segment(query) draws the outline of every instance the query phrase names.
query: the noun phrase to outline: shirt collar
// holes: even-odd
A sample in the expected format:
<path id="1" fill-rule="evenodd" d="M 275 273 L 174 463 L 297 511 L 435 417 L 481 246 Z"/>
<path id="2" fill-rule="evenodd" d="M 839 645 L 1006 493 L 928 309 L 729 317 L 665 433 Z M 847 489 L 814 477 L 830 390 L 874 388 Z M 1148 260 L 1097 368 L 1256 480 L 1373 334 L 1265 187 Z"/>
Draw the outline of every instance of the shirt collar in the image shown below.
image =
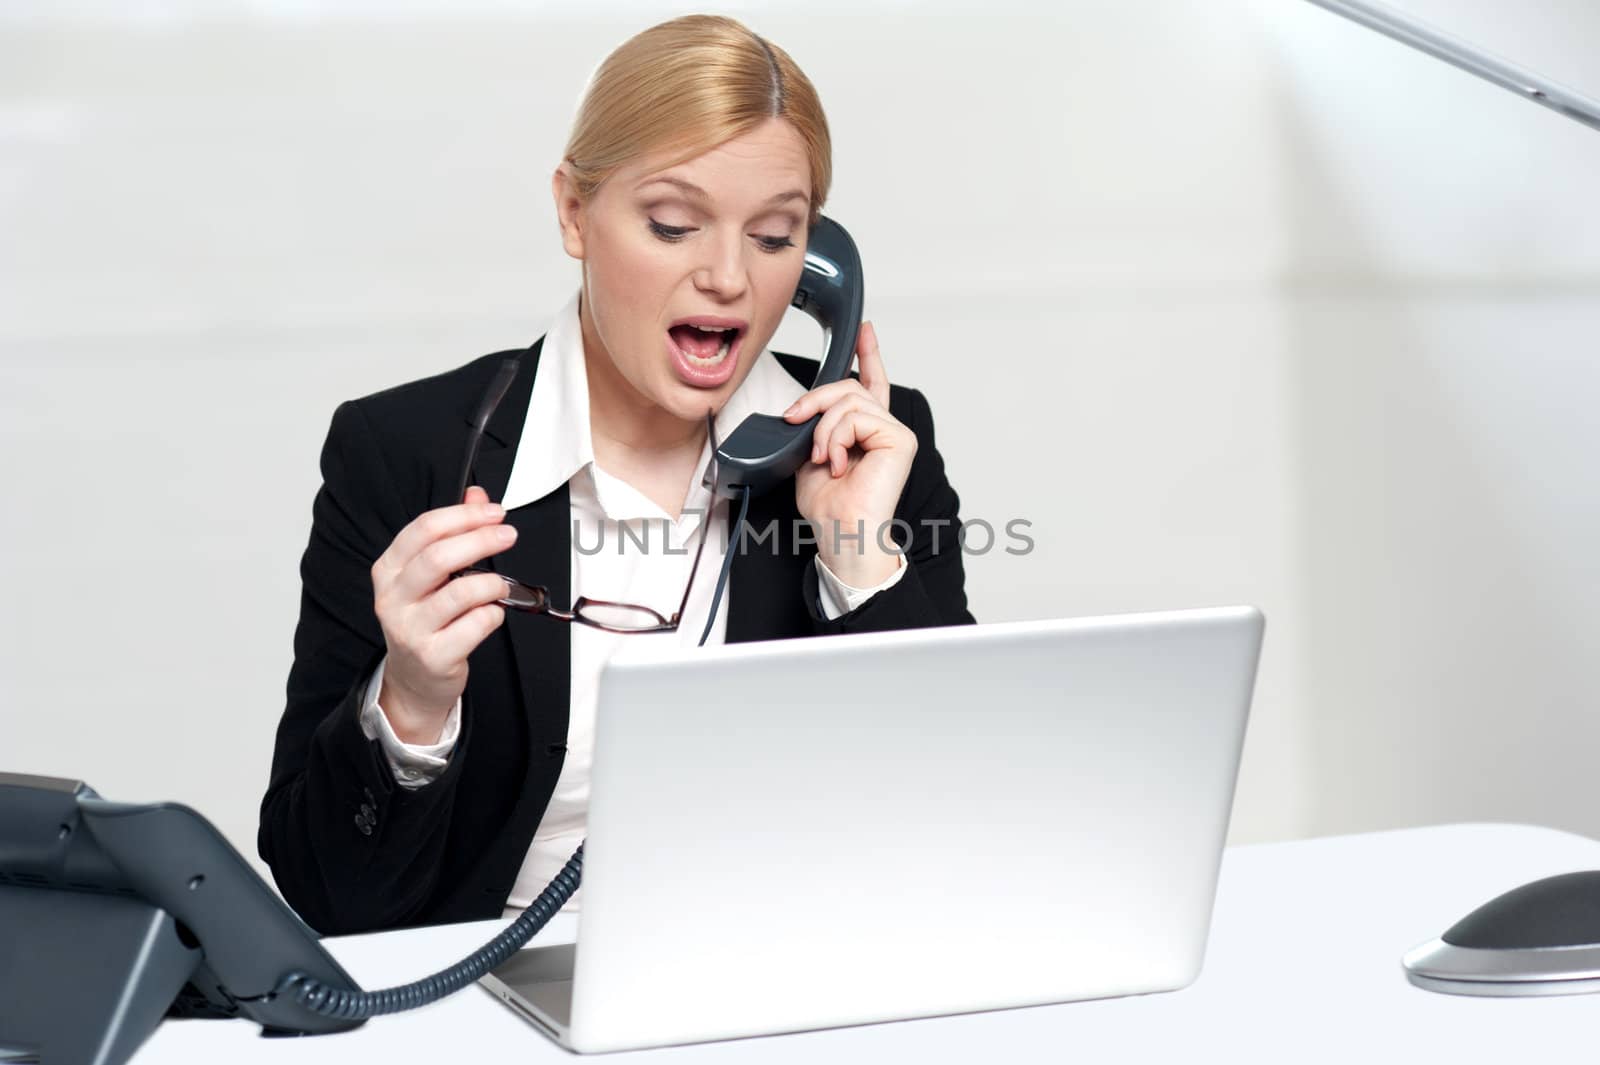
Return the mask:
<path id="1" fill-rule="evenodd" d="M 508 510 L 539 500 L 581 472 L 592 471 L 594 459 L 587 378 L 579 313 L 581 289 L 575 292 L 553 319 L 543 341 L 528 406 L 502 503 Z M 717 437 L 721 441 L 751 413 L 779 414 L 807 391 L 778 362 L 769 349 L 762 350 L 746 378 L 715 417 Z M 699 484 L 710 460 L 709 441 L 703 448 L 694 483 Z M 618 520 L 637 515 L 607 514 Z"/>

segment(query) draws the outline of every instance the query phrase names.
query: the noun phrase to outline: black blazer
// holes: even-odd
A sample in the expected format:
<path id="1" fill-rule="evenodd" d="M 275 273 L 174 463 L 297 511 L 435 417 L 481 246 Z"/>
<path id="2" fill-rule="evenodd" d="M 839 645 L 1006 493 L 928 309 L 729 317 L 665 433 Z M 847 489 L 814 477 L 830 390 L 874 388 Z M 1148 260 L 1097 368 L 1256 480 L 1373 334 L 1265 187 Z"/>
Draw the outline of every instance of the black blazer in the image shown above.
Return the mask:
<path id="1" fill-rule="evenodd" d="M 423 511 L 451 503 L 473 411 L 504 356 L 521 355 L 521 370 L 486 428 L 473 479 L 495 500 L 503 496 L 531 392 L 543 338 L 525 351 L 488 354 L 454 370 L 339 404 L 321 453 L 323 484 L 313 501 L 310 540 L 301 562 L 302 596 L 285 707 L 277 732 L 270 781 L 262 804 L 258 846 L 286 900 L 309 925 L 325 934 L 496 917 L 501 913 L 558 778 L 567 739 L 570 678 L 570 625 L 510 610 L 503 624 L 470 655 L 459 737 L 443 775 L 415 791 L 398 786 L 378 743 L 365 738 L 358 721 L 364 686 L 387 649 L 373 606 L 371 567 L 402 527 Z M 912 388 L 891 386 L 890 411 L 916 433 L 919 445 L 896 515 L 910 524 L 893 535 L 908 551 L 909 570 L 897 584 L 833 621 L 818 612 L 814 548 L 796 539 L 793 480 L 750 502 L 749 528 L 760 533 L 776 518 L 778 538 L 735 554 L 726 602 L 728 643 L 972 622 L 956 538 L 958 498 L 945 477 L 926 398 Z M 569 493 L 565 484 L 536 502 L 509 511 L 506 520 L 520 532 L 513 546 L 488 562 L 499 571 L 548 586 L 555 603 L 571 602 Z M 781 364 L 807 388 L 815 378 L 818 362 L 778 353 Z"/>

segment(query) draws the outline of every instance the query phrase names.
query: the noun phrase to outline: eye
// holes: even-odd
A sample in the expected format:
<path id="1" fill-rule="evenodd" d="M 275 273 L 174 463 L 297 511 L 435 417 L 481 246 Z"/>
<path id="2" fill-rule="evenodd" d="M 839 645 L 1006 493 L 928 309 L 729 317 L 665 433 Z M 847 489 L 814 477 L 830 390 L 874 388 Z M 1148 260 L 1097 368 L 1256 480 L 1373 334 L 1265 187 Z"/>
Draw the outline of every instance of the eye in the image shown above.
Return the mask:
<path id="1" fill-rule="evenodd" d="M 669 226 L 651 219 L 648 226 L 659 238 L 669 241 L 676 241 L 681 239 L 690 231 L 690 227 L 681 227 Z"/>
<path id="2" fill-rule="evenodd" d="M 693 231 L 694 227 L 672 226 L 650 219 L 648 228 L 660 239 L 670 242 L 677 242 Z M 764 251 L 775 253 L 795 246 L 792 240 L 786 237 L 757 236 L 757 242 Z"/>

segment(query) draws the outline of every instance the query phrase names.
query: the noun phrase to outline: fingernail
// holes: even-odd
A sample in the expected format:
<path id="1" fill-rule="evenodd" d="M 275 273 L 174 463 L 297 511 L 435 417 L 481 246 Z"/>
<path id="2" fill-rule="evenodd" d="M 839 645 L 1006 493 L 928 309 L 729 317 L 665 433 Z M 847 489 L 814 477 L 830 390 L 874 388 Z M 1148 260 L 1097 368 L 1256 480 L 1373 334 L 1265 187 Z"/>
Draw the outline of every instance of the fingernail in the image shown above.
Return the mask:
<path id="1" fill-rule="evenodd" d="M 516 527 L 509 525 L 501 525 L 496 528 L 496 536 L 501 540 L 508 543 L 516 539 L 517 533 Z"/>
<path id="2" fill-rule="evenodd" d="M 505 512 L 504 508 L 501 504 L 495 503 L 489 503 L 486 507 L 485 512 L 486 516 L 493 518 L 498 518 L 504 516 Z"/>
<path id="3" fill-rule="evenodd" d="M 819 450 L 820 450 L 818 445 L 814 444 L 811 453 L 811 462 L 816 463 L 820 459 Z"/>
<path id="4" fill-rule="evenodd" d="M 798 401 L 792 404 L 784 411 L 783 416 L 787 418 L 795 414 L 798 410 L 800 405 Z"/>

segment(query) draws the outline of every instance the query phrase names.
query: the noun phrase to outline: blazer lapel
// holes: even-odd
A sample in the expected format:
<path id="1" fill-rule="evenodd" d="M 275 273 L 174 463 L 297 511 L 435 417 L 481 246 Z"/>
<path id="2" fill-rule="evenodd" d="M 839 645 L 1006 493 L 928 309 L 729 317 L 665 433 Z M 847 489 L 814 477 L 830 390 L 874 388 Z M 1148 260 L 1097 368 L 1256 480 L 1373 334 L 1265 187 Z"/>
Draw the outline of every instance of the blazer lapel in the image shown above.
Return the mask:
<path id="1" fill-rule="evenodd" d="M 569 720 L 571 651 L 571 624 L 543 616 L 510 610 L 503 625 L 512 644 L 524 706 L 528 716 L 532 754 L 546 756 L 566 744 Z M 570 573 L 571 558 L 569 489 L 565 483 L 537 501 L 508 511 L 506 520 L 519 530 L 514 545 L 489 561 L 496 572 L 547 588 L 551 602 L 564 607 L 571 604 Z"/>
<path id="2" fill-rule="evenodd" d="M 530 757 L 547 757 L 553 747 L 565 748 L 570 698 L 571 625 L 545 617 L 509 609 L 502 629 L 511 645 L 524 712 L 529 729 Z M 547 588 L 552 602 L 562 605 L 570 603 L 570 508 L 568 486 L 564 483 L 541 499 L 508 511 L 506 521 L 519 531 L 514 546 L 485 560 L 495 572 Z M 521 355 L 519 373 L 487 425 L 475 464 L 473 482 L 483 486 L 492 500 L 503 497 L 527 412 L 543 337 Z"/>
<path id="3" fill-rule="evenodd" d="M 795 611 L 795 598 L 801 586 L 804 566 L 810 564 L 810 554 L 796 551 L 794 529 L 801 516 L 795 506 L 793 482 L 783 482 L 767 493 L 751 500 L 746 520 L 747 529 L 742 552 L 733 523 L 737 518 L 738 500 L 729 501 L 729 549 L 735 551 L 723 608 L 729 612 L 725 641 L 731 643 L 806 635 L 810 631 L 804 610 Z"/>

